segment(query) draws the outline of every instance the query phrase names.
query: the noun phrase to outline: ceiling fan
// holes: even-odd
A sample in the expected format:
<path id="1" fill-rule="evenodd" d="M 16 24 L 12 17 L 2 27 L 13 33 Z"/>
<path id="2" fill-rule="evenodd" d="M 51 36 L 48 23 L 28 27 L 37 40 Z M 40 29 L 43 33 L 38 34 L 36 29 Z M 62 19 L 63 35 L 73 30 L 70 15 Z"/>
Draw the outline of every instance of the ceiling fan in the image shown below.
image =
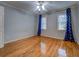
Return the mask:
<path id="1" fill-rule="evenodd" d="M 47 3 L 48 2 L 42 1 L 37 1 L 36 4 L 36 8 L 39 12 L 44 11 L 46 11 L 45 5 L 46 7 Z"/>

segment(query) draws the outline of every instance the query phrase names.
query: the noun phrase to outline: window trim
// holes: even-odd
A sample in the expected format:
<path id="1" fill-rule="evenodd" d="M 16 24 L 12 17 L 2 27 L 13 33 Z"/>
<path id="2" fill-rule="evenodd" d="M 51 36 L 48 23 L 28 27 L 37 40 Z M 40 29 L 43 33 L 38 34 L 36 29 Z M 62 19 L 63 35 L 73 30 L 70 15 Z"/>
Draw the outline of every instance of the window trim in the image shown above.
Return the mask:
<path id="1" fill-rule="evenodd" d="M 41 17 L 45 17 L 46 19 L 46 29 L 42 28 L 42 18 L 41 21 L 41 30 L 47 30 L 47 16 L 45 15 Z"/>
<path id="2" fill-rule="evenodd" d="M 61 28 L 60 30 L 58 25 L 60 24 L 58 23 L 59 19 L 58 20 L 60 14 L 61 15 L 66 15 L 66 12 L 64 11 L 60 12 L 58 12 L 57 15 L 57 30 L 60 31 L 65 31 L 66 29 L 66 28 L 62 30 Z M 66 21 L 67 23 L 67 20 Z"/>

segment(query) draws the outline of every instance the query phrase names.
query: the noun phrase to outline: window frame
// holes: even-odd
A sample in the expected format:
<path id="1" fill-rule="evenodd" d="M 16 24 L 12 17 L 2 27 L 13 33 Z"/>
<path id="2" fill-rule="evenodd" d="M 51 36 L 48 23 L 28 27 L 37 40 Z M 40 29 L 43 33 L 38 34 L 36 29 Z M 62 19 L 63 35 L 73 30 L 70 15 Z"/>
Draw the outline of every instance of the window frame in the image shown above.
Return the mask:
<path id="1" fill-rule="evenodd" d="M 41 21 L 41 30 L 46 30 L 47 28 L 47 16 L 45 15 L 43 15 Z M 46 18 L 46 28 L 43 28 L 42 25 L 42 19 L 45 18 Z"/>
<path id="2" fill-rule="evenodd" d="M 65 19 L 66 19 L 65 22 L 66 22 L 65 25 L 65 29 L 59 29 L 59 19 L 58 19 L 60 15 L 65 15 L 66 17 L 66 11 L 60 11 L 62 12 L 58 12 L 57 15 L 57 30 L 61 31 L 65 31 L 66 29 L 67 18 L 66 20 L 67 16 Z"/>

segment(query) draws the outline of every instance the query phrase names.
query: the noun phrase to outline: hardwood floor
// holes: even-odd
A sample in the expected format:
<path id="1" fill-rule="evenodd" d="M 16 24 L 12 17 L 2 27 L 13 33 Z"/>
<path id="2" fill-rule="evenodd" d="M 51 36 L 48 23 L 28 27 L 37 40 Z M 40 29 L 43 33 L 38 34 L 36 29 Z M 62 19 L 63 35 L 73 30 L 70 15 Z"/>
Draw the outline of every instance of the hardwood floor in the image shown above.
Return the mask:
<path id="1" fill-rule="evenodd" d="M 14 42 L 6 44 L 5 43 L 5 47 L 0 49 L 0 56 L 2 57 L 6 56 L 4 57 L 27 57 L 25 56 L 30 57 L 28 56 L 33 57 L 37 57 L 39 56 L 46 57 L 44 56 L 48 57 L 46 56 L 51 57 L 53 56 L 54 57 L 60 56 L 64 57 L 67 56 L 72 57 L 70 56 L 75 57 L 77 56 L 78 58 L 79 54 L 79 45 L 75 44 L 77 43 L 66 41 L 61 40 L 45 37 L 39 36 L 41 37 L 37 36 L 35 36 L 27 39 L 25 39 Z"/>

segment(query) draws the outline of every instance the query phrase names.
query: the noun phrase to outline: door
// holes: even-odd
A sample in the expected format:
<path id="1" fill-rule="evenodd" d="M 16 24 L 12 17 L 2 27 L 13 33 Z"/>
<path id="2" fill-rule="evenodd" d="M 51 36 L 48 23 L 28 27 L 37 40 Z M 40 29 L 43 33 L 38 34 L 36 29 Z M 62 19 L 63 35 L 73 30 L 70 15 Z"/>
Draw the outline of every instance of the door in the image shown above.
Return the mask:
<path id="1" fill-rule="evenodd" d="M 0 47 L 1 49 L 4 45 L 4 7 L 2 6 L 0 6 Z"/>

